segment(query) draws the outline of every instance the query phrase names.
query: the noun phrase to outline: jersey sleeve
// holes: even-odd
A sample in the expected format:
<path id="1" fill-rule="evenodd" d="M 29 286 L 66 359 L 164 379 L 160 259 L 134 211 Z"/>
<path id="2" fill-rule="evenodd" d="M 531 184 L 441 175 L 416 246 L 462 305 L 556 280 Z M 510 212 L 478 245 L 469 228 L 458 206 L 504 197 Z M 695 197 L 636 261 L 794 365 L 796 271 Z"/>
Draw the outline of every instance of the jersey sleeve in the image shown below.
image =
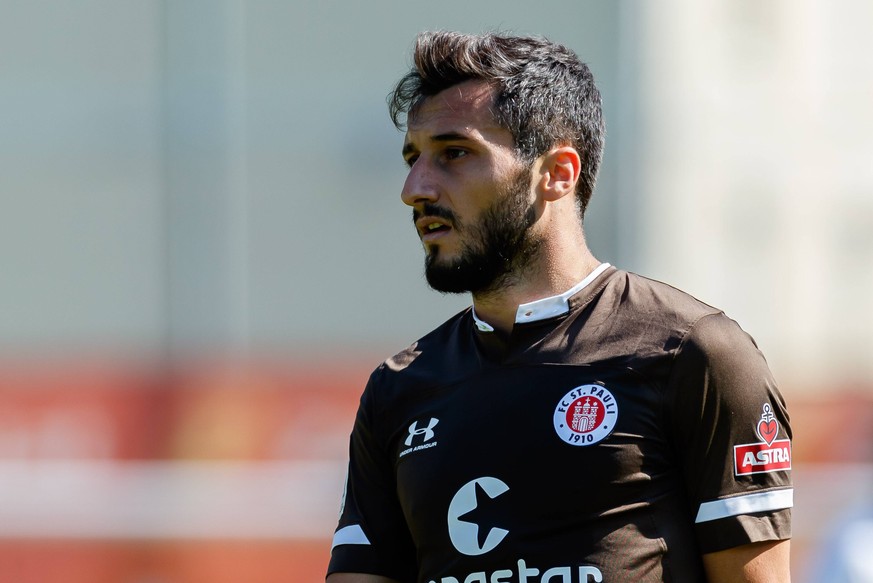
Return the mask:
<path id="1" fill-rule="evenodd" d="M 793 491 L 791 483 L 791 430 L 785 404 L 764 358 L 752 339 L 733 321 L 720 313 L 705 316 L 696 322 L 682 340 L 676 352 L 667 388 L 667 424 L 691 502 L 697 539 L 702 553 L 714 552 L 750 543 L 790 538 Z"/>
<path id="2" fill-rule="evenodd" d="M 415 580 L 417 571 L 415 549 L 398 499 L 393 467 L 386 454 L 385 443 L 378 435 L 379 419 L 375 404 L 375 383 L 372 376 L 360 403 L 350 440 L 348 473 L 339 522 L 333 538 L 328 573 L 341 572 L 364 573 L 380 575 L 403 582 Z"/>

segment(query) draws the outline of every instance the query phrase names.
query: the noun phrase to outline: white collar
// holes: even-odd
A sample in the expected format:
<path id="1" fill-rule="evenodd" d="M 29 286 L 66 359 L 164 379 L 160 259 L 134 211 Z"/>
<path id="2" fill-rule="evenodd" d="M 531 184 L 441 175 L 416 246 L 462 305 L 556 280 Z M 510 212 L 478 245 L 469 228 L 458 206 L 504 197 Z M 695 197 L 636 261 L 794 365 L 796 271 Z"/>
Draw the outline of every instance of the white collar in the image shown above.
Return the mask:
<path id="1" fill-rule="evenodd" d="M 528 323 L 547 319 L 567 313 L 570 309 L 569 298 L 575 295 L 588 285 L 611 265 L 605 262 L 600 265 L 581 281 L 570 289 L 560 294 L 519 305 L 516 314 L 515 323 Z M 486 322 L 478 318 L 473 307 L 472 314 L 477 328 L 484 332 L 493 332 L 494 328 Z"/>

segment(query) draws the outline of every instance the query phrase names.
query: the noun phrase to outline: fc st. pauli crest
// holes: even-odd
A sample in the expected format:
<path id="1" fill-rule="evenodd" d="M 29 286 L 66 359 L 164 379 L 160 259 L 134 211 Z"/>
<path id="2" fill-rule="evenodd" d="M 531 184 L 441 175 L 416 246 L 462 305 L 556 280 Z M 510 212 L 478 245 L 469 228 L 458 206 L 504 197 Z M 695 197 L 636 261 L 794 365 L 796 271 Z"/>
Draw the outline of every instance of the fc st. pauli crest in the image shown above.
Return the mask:
<path id="1" fill-rule="evenodd" d="M 614 429 L 618 416 L 618 404 L 612 393 L 602 385 L 590 384 L 577 387 L 566 394 L 559 402 L 554 413 L 553 420 L 555 431 L 565 442 L 575 446 L 586 446 L 596 444 L 608 436 Z"/>

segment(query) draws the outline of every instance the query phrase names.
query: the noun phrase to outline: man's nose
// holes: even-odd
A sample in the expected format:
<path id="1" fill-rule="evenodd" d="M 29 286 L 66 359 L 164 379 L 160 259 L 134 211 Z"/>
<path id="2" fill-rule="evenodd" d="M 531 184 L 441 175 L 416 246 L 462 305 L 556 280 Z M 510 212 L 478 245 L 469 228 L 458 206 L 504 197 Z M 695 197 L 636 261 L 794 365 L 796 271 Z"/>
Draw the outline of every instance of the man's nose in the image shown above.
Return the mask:
<path id="1" fill-rule="evenodd" d="M 428 168 L 425 160 L 419 159 L 412 165 L 407 176 L 401 195 L 402 202 L 409 206 L 413 206 L 423 203 L 434 203 L 439 197 L 439 191 L 431 169 Z"/>

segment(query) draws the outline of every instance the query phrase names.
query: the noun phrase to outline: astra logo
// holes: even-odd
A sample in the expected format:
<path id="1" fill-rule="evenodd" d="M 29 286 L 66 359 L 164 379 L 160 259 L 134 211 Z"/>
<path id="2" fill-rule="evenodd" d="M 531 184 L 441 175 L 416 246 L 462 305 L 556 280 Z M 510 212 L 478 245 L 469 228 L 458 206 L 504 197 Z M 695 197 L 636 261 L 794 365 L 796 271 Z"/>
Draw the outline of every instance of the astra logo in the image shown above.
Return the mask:
<path id="1" fill-rule="evenodd" d="M 491 477 L 481 477 L 462 486 L 452 499 L 448 511 L 448 525 L 451 542 L 460 553 L 471 556 L 482 555 L 494 549 L 505 537 L 509 531 L 499 527 L 494 523 L 493 500 L 508 491 L 509 487 L 499 479 Z"/>
<path id="2" fill-rule="evenodd" d="M 414 436 L 424 435 L 423 442 L 426 442 L 433 438 L 435 434 L 433 430 L 435 426 L 439 423 L 439 420 L 435 418 L 430 418 L 430 421 L 426 427 L 418 428 L 418 421 L 413 422 L 408 429 L 409 435 L 404 442 L 406 446 L 411 446 Z"/>

